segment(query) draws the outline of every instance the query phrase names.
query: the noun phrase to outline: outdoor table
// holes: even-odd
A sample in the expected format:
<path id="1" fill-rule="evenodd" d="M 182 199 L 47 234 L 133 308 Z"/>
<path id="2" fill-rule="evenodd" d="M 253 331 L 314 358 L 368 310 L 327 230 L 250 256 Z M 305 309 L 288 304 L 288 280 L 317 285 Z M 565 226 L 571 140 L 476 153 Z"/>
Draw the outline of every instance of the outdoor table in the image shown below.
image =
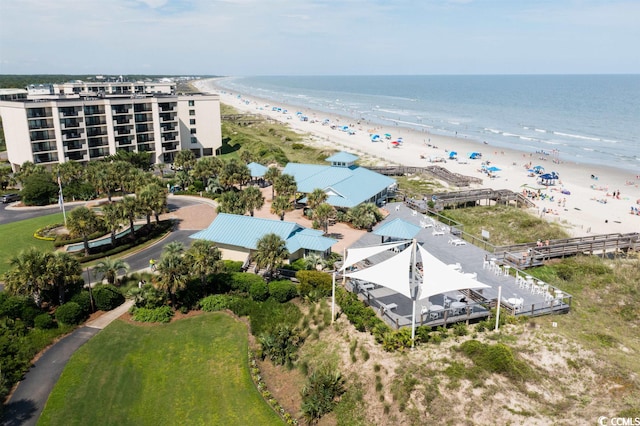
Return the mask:
<path id="1" fill-rule="evenodd" d="M 429 307 L 429 311 L 432 312 L 439 312 L 444 311 L 444 307 L 441 305 L 432 305 Z"/>
<path id="2" fill-rule="evenodd" d="M 514 306 L 518 305 L 519 299 L 517 298 L 511 298 L 507 299 L 507 301 L 508 303 Z"/>
<path id="3" fill-rule="evenodd" d="M 365 290 L 370 290 L 375 288 L 375 285 L 373 284 L 367 284 L 360 286 Z"/>
<path id="4" fill-rule="evenodd" d="M 454 315 L 461 313 L 463 309 L 465 309 L 467 305 L 465 305 L 467 304 L 462 302 L 456 301 L 457 302 L 452 302 L 450 306 Z"/>
<path id="5" fill-rule="evenodd" d="M 397 308 L 398 307 L 397 304 L 393 303 L 389 303 L 391 304 L 387 304 L 386 306 L 389 310 L 393 310 Z"/>

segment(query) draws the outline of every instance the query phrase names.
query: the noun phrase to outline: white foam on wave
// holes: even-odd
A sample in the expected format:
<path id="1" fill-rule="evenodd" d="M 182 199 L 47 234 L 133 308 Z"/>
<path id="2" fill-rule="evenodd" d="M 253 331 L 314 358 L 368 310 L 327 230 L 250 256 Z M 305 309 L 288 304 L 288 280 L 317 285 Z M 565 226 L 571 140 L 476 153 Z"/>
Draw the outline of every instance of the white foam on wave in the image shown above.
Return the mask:
<path id="1" fill-rule="evenodd" d="M 499 130 L 488 128 L 484 128 L 484 130 L 489 132 L 491 133 L 498 134 L 503 133 Z"/>
<path id="2" fill-rule="evenodd" d="M 529 137 L 523 136 L 519 136 L 520 139 L 528 141 L 533 141 L 537 139 Z"/>
<path id="3" fill-rule="evenodd" d="M 591 152 L 595 151 L 594 149 L 590 148 L 583 147 L 582 149 L 586 151 L 590 151 Z"/>
<path id="4" fill-rule="evenodd" d="M 546 133 L 548 132 L 544 129 L 540 129 L 536 128 L 533 130 L 540 133 Z"/>
<path id="5" fill-rule="evenodd" d="M 405 115 L 403 116 L 410 115 L 410 114 L 408 111 L 404 110 L 390 109 L 380 108 L 376 108 L 376 110 L 384 113 L 395 114 L 400 115 Z"/>
<path id="6" fill-rule="evenodd" d="M 446 121 L 450 124 L 456 125 L 460 125 L 460 122 L 452 121 Z"/>
<path id="7" fill-rule="evenodd" d="M 580 135 L 571 134 L 559 132 L 554 131 L 553 134 L 560 136 L 568 137 L 577 139 L 590 140 L 595 141 L 599 141 L 602 139 L 598 138 L 591 137 Z"/>
<path id="8" fill-rule="evenodd" d="M 505 132 L 503 132 L 502 135 L 508 137 L 521 137 L 521 135 Z"/>

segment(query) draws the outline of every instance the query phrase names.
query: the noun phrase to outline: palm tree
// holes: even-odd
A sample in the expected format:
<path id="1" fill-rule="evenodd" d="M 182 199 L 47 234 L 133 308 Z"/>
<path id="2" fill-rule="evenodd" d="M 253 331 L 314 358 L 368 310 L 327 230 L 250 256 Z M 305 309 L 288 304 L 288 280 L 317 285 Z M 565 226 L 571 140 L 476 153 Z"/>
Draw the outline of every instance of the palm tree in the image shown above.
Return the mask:
<path id="1" fill-rule="evenodd" d="M 279 215 L 280 220 L 284 221 L 284 217 L 286 212 L 293 210 L 293 206 L 288 197 L 280 195 L 276 196 L 271 205 L 271 213 Z"/>
<path id="2" fill-rule="evenodd" d="M 242 191 L 242 197 L 244 200 L 245 207 L 249 212 L 251 216 L 254 216 L 254 210 L 262 208 L 265 202 L 264 196 L 263 196 L 261 190 L 254 186 L 250 186 Z"/>
<path id="3" fill-rule="evenodd" d="M 82 206 L 72 210 L 69 214 L 67 220 L 67 228 L 71 234 L 81 236 L 83 240 L 85 256 L 89 256 L 89 246 L 88 237 L 99 228 L 99 220 L 94 211 L 86 207 Z"/>
<path id="4" fill-rule="evenodd" d="M 254 257 L 258 268 L 266 268 L 266 272 L 267 276 L 272 277 L 273 269 L 279 266 L 288 258 L 289 254 L 284 240 L 276 234 L 271 233 L 265 235 L 258 240 Z"/>
<path id="5" fill-rule="evenodd" d="M 78 260 L 70 254 L 65 252 L 54 252 L 50 258 L 47 266 L 52 280 L 52 285 L 58 289 L 58 300 L 59 304 L 63 304 L 65 301 L 65 293 L 70 285 L 81 280 L 82 269 Z"/>
<path id="6" fill-rule="evenodd" d="M 140 211 L 140 202 L 135 197 L 131 196 L 126 196 L 121 199 L 120 205 L 124 216 L 129 222 L 131 237 L 132 240 L 135 240 L 135 234 L 134 221 Z"/>
<path id="7" fill-rule="evenodd" d="M 111 245 L 114 246 L 115 245 L 116 233 L 126 219 L 124 216 L 123 211 L 119 203 L 112 203 L 102 206 L 102 219 L 105 225 L 111 234 Z"/>
<path id="8" fill-rule="evenodd" d="M 196 163 L 196 159 L 195 155 L 192 151 L 187 149 L 188 150 L 182 150 L 176 153 L 174 160 L 174 166 L 176 170 L 181 169 L 187 172 L 193 168 Z"/>
<path id="9" fill-rule="evenodd" d="M 157 283 L 158 290 L 159 289 L 166 292 L 171 302 L 172 306 L 176 307 L 175 293 L 179 290 L 185 288 L 189 275 L 189 271 L 187 264 L 182 256 L 170 253 L 167 254 L 163 254 L 157 266 L 157 270 L 159 275 Z"/>
<path id="10" fill-rule="evenodd" d="M 247 211 L 246 202 L 245 198 L 238 193 L 233 190 L 231 190 L 221 194 L 221 195 L 217 200 L 218 204 L 217 211 L 219 213 L 227 213 L 232 214 L 243 215 Z"/>
<path id="11" fill-rule="evenodd" d="M 190 172 L 193 177 L 202 181 L 203 185 L 207 186 L 208 179 L 217 175 L 219 171 L 223 167 L 223 162 L 217 157 L 203 157 L 198 159 L 193 168 Z"/>
<path id="12" fill-rule="evenodd" d="M 109 171 L 110 178 L 113 182 L 117 182 L 121 190 L 121 191 L 125 192 L 129 186 L 130 178 L 131 173 L 134 168 L 129 162 L 121 160 L 113 162 L 107 170 Z"/>
<path id="13" fill-rule="evenodd" d="M 9 294 L 30 296 L 39 307 L 42 302 L 41 293 L 48 288 L 51 276 L 48 264 L 52 254 L 43 252 L 34 247 L 30 247 L 16 256 L 10 259 L 11 269 L 6 273 L 5 288 Z"/>
<path id="14" fill-rule="evenodd" d="M 165 245 L 163 251 L 162 256 L 170 256 L 168 255 L 182 256 L 185 250 L 185 247 L 183 243 L 179 241 L 174 241 Z"/>
<path id="15" fill-rule="evenodd" d="M 98 262 L 94 268 L 94 277 L 97 277 L 100 272 L 102 278 L 107 280 L 108 284 L 114 284 L 117 276 L 120 271 L 126 273 L 130 268 L 129 264 L 121 259 L 111 259 L 110 257 L 106 257 L 106 258 Z"/>
<path id="16" fill-rule="evenodd" d="M 88 179 L 94 186 L 98 193 L 106 193 L 109 202 L 111 202 L 112 192 L 115 183 L 112 179 L 112 173 L 110 172 L 111 164 L 102 161 L 90 162 L 87 168 Z"/>
<path id="17" fill-rule="evenodd" d="M 311 270 L 317 270 L 320 265 L 322 270 L 326 265 L 326 262 L 321 256 L 316 253 L 310 253 L 304 258 L 304 262 L 306 269 Z"/>
<path id="18" fill-rule="evenodd" d="M 240 159 L 246 164 L 248 164 L 252 162 L 254 157 L 252 153 L 249 151 L 245 149 L 240 154 Z"/>
<path id="19" fill-rule="evenodd" d="M 322 189 L 317 188 L 307 195 L 307 206 L 312 209 L 314 209 L 319 205 L 323 203 L 327 200 L 328 196 Z"/>
<path id="20" fill-rule="evenodd" d="M 348 215 L 350 221 L 353 226 L 359 229 L 372 229 L 370 228 L 383 218 L 377 206 L 372 203 L 363 203 L 349 210 Z"/>
<path id="21" fill-rule="evenodd" d="M 273 201 L 274 197 L 275 182 L 280 175 L 281 177 L 281 170 L 276 167 L 273 166 L 268 168 L 267 172 L 265 173 L 264 178 L 267 181 L 271 183 L 272 187 L 272 199 Z"/>
<path id="22" fill-rule="evenodd" d="M 325 235 L 328 231 L 328 225 L 329 219 L 335 216 L 335 211 L 333 207 L 326 203 L 320 203 L 313 211 L 313 216 L 323 228 Z"/>
<path id="23" fill-rule="evenodd" d="M 147 226 L 150 226 L 150 219 L 152 214 L 155 213 L 156 222 L 158 222 L 159 214 L 164 208 L 166 205 L 166 193 L 163 187 L 155 182 L 148 184 L 140 189 L 136 195 L 136 197 L 140 202 L 141 211 L 146 215 Z"/>
<path id="24" fill-rule="evenodd" d="M 222 255 L 220 251 L 213 242 L 205 240 L 195 240 L 185 254 L 185 260 L 191 272 L 200 276 L 201 283 L 204 287 L 206 284 L 206 276 L 213 273 L 219 272 L 223 266 L 221 261 Z"/>
<path id="25" fill-rule="evenodd" d="M 236 159 L 232 159 L 224 165 L 219 175 L 219 180 L 221 184 L 227 188 L 231 188 L 233 186 L 238 185 L 241 187 L 251 179 L 250 171 L 246 164 L 242 163 Z"/>
<path id="26" fill-rule="evenodd" d="M 297 185 L 295 179 L 292 175 L 287 174 L 283 174 L 275 180 L 274 185 L 276 193 L 280 196 L 286 196 L 289 200 L 296 194 L 297 190 Z"/>

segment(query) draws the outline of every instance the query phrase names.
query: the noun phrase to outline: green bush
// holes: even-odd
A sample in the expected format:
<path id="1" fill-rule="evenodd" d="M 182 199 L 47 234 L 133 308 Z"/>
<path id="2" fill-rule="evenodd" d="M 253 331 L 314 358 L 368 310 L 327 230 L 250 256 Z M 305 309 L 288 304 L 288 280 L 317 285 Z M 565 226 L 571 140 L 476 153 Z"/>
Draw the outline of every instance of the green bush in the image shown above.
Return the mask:
<path id="1" fill-rule="evenodd" d="M 89 292 L 86 290 L 82 290 L 71 297 L 70 301 L 78 304 L 82 310 L 83 314 L 87 317 L 91 312 L 91 301 Z"/>
<path id="2" fill-rule="evenodd" d="M 211 295 L 200 300 L 199 304 L 202 310 L 206 312 L 213 312 L 228 309 L 231 301 L 234 296 L 226 295 Z"/>
<path id="3" fill-rule="evenodd" d="M 312 270 L 301 270 L 296 273 L 296 278 L 300 281 L 300 285 L 299 289 L 301 297 L 308 297 L 314 300 L 331 295 L 332 289 L 332 276 L 326 273 Z"/>
<path id="4" fill-rule="evenodd" d="M 276 365 L 283 365 L 292 366 L 297 357 L 297 351 L 304 341 L 298 329 L 286 324 L 280 324 L 271 331 L 263 333 L 259 339 L 262 351 L 262 356 L 270 359 Z"/>
<path id="5" fill-rule="evenodd" d="M 517 358 L 509 347 L 501 343 L 491 345 L 482 343 L 476 340 L 470 340 L 460 344 L 460 350 L 472 360 L 476 367 L 488 372 L 501 374 L 514 380 L 521 381 L 532 377 L 532 371 L 525 362 Z"/>
<path id="6" fill-rule="evenodd" d="M 224 266 L 224 271 L 228 273 L 235 272 L 241 272 L 242 270 L 243 262 L 241 261 L 224 260 L 223 262 Z"/>
<path id="7" fill-rule="evenodd" d="M 80 323 L 84 320 L 85 316 L 81 307 L 77 303 L 73 302 L 68 302 L 58 307 L 55 313 L 56 319 L 59 323 L 69 325 L 75 325 Z"/>
<path id="8" fill-rule="evenodd" d="M 11 296 L 4 292 L 0 292 L 1 297 L 0 300 L 0 318 L 5 316 L 12 319 L 20 319 L 30 326 L 33 325 L 34 318 L 42 312 L 36 305 L 32 298 L 24 296 Z"/>
<path id="9" fill-rule="evenodd" d="M 232 289 L 244 293 L 248 293 L 250 289 L 252 284 L 260 282 L 264 283 L 264 279 L 258 275 L 249 273 L 241 272 L 230 273 L 230 285 Z"/>
<path id="10" fill-rule="evenodd" d="M 34 326 L 37 328 L 45 330 L 46 329 L 51 329 L 56 327 L 56 325 L 51 316 L 47 313 L 43 313 L 35 317 L 34 322 Z"/>
<path id="11" fill-rule="evenodd" d="M 166 323 L 170 322 L 174 314 L 173 310 L 168 306 L 164 306 L 156 308 L 151 309 L 145 308 L 135 308 L 132 314 L 132 318 L 134 321 L 145 322 L 153 322 Z"/>
<path id="12" fill-rule="evenodd" d="M 297 296 L 297 286 L 293 283 L 287 280 L 283 280 L 279 281 L 274 281 L 270 282 L 268 286 L 269 296 L 278 302 L 283 303 L 289 301 Z"/>
<path id="13" fill-rule="evenodd" d="M 124 303 L 125 299 L 121 291 L 113 285 L 108 284 L 106 285 L 98 285 L 93 289 L 93 293 L 96 309 L 103 311 L 109 311 L 119 306 Z"/>
<path id="14" fill-rule="evenodd" d="M 332 411 L 338 402 L 340 397 L 346 392 L 345 383 L 344 379 L 340 373 L 325 369 L 321 369 L 312 372 L 302 390 L 302 404 L 301 408 L 305 418 L 309 424 L 313 424 L 324 415 Z"/>
<path id="15" fill-rule="evenodd" d="M 267 299 L 268 295 L 268 288 L 266 282 L 263 280 L 251 283 L 249 290 L 249 293 L 252 299 L 256 301 L 263 301 Z"/>

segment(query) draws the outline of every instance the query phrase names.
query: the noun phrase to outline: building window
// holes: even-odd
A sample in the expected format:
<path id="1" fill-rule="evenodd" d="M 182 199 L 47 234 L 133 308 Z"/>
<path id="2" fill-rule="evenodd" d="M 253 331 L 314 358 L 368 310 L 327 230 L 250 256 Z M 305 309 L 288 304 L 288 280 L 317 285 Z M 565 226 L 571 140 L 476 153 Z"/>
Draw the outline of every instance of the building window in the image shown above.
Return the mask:
<path id="1" fill-rule="evenodd" d="M 193 137 L 192 135 L 191 139 L 191 143 L 193 144 L 197 144 L 198 142 L 197 137 Z"/>
<path id="2" fill-rule="evenodd" d="M 190 134 L 196 134 L 196 130 L 195 128 L 191 128 L 190 130 Z"/>
<path id="3" fill-rule="evenodd" d="M 193 100 L 189 100 L 188 102 L 188 106 L 193 107 L 195 105 L 195 101 Z"/>
<path id="4" fill-rule="evenodd" d="M 196 119 L 190 119 L 190 125 L 195 125 L 196 123 Z"/>
<path id="5" fill-rule="evenodd" d="M 189 115 L 191 116 L 195 116 L 195 110 L 189 110 Z"/>

